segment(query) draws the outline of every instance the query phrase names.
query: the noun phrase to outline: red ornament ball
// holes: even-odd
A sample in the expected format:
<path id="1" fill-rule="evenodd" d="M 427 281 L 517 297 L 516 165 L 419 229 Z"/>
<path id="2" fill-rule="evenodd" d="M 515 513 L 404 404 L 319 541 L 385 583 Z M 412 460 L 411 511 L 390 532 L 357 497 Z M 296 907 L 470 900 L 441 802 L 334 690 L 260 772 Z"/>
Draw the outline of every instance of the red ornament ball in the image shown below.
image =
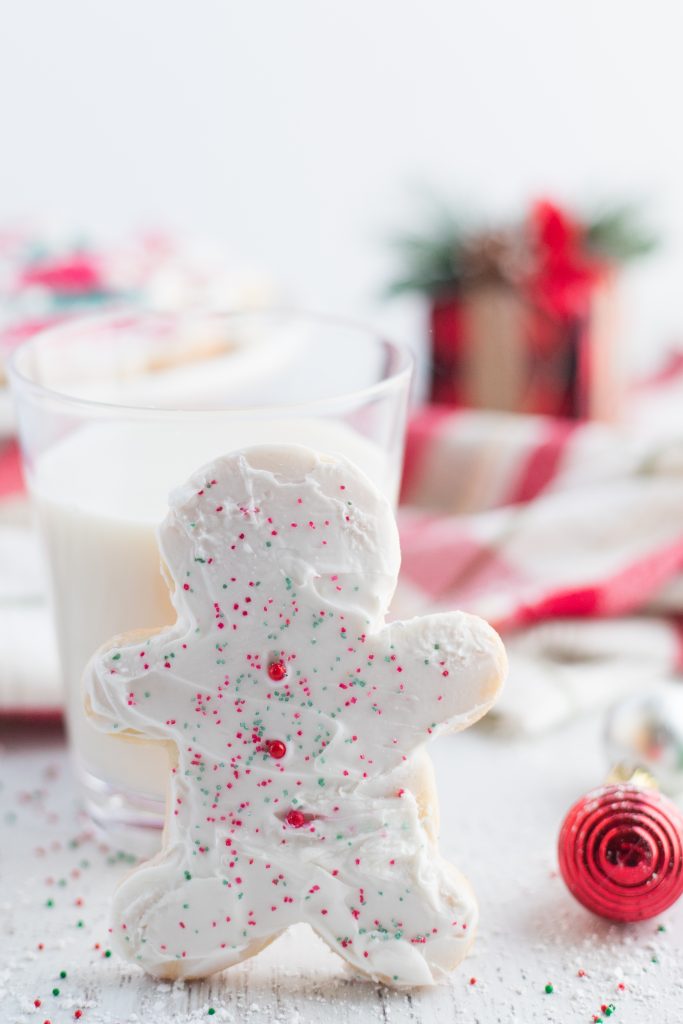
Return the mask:
<path id="1" fill-rule="evenodd" d="M 604 786 L 582 797 L 569 811 L 561 828 L 558 844 L 559 865 L 564 880 L 571 893 L 589 910 L 610 920 L 625 922 L 647 919 L 663 912 L 683 894 L 683 815 L 673 803 L 657 791 L 626 784 Z"/>
<path id="2" fill-rule="evenodd" d="M 276 682 L 282 681 L 287 676 L 287 669 L 285 664 L 281 659 L 270 663 L 267 670 L 270 679 Z"/>
<path id="3" fill-rule="evenodd" d="M 297 829 L 302 827 L 306 822 L 306 818 L 303 812 L 299 810 L 293 809 L 289 811 L 286 817 L 286 822 L 289 826 Z"/>
<path id="4" fill-rule="evenodd" d="M 280 740 L 271 740 L 267 742 L 267 751 L 271 758 L 278 759 L 278 760 L 284 757 L 287 751 L 286 744 Z"/>

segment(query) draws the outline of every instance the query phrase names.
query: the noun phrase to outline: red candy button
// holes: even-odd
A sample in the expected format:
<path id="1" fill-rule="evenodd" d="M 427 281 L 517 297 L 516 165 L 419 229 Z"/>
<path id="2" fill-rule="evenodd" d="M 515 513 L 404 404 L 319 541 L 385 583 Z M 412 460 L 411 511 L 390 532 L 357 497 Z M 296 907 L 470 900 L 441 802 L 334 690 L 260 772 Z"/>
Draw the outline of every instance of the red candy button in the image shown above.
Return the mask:
<path id="1" fill-rule="evenodd" d="M 307 822 L 304 813 L 299 810 L 292 809 L 287 815 L 285 821 L 289 826 L 297 829 L 302 827 Z"/>
<path id="2" fill-rule="evenodd" d="M 285 663 L 281 660 L 271 662 L 268 666 L 268 674 L 271 680 L 278 682 L 283 680 L 287 674 L 287 669 Z"/>
<path id="3" fill-rule="evenodd" d="M 268 754 L 275 759 L 280 759 L 285 756 L 287 749 L 285 743 L 280 740 L 270 740 L 266 745 Z"/>

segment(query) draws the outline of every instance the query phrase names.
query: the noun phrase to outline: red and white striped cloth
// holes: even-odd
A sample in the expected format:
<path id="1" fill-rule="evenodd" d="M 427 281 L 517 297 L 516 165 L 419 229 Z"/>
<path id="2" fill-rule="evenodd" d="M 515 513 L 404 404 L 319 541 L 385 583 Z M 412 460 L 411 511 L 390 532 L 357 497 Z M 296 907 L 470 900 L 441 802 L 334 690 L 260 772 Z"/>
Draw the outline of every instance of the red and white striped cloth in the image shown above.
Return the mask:
<path id="1" fill-rule="evenodd" d="M 631 689 L 658 679 L 676 678 L 683 670 L 683 366 L 679 360 L 669 373 L 634 397 L 631 422 L 619 429 L 597 424 L 428 407 L 416 415 L 410 423 L 400 519 L 403 556 L 401 579 L 393 611 L 401 616 L 458 606 L 483 616 L 502 632 L 510 655 L 510 682 L 496 713 L 508 726 L 527 731 L 545 729 L 579 711 L 602 706 Z"/>

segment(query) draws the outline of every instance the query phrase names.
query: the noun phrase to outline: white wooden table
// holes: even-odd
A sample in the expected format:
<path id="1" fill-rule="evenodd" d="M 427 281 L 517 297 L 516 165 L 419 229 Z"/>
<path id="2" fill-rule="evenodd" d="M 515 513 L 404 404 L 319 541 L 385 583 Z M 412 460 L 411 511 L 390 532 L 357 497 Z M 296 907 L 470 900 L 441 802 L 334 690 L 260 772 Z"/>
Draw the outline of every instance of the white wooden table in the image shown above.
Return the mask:
<path id="1" fill-rule="evenodd" d="M 524 743 L 494 737 L 480 729 L 433 744 L 442 806 L 442 848 L 472 880 L 481 903 L 481 922 L 474 952 L 445 985 L 404 995 L 356 978 L 304 926 L 283 937 L 256 959 L 204 983 L 163 984 L 107 956 L 107 903 L 113 887 L 128 867 L 123 858 L 96 842 L 78 809 L 62 734 L 56 727 L 31 730 L 0 726 L 0 1024 L 63 1024 L 77 1020 L 89 1024 L 211 1024 L 225 1021 L 257 1024 L 367 1024 L 539 1022 L 592 1022 L 594 1015 L 618 1024 L 679 1024 L 683 1019 L 683 901 L 663 919 L 623 928 L 602 923 L 572 901 L 556 873 L 555 840 L 563 813 L 579 794 L 600 782 L 605 770 L 597 722 L 575 724 L 549 737 Z M 607 1017 L 599 1008 L 610 1003 L 617 1009 Z"/>

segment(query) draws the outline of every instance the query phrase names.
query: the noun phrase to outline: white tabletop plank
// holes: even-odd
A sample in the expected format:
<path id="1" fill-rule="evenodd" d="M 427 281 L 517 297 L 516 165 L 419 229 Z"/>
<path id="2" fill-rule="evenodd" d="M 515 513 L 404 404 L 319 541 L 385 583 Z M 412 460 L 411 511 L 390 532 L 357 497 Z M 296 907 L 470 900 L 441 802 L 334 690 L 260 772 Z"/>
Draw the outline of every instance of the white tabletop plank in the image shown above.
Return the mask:
<path id="1" fill-rule="evenodd" d="M 481 729 L 435 743 L 434 750 L 442 808 L 442 848 L 471 878 L 481 904 L 481 922 L 474 951 L 446 985 L 405 995 L 357 978 L 304 925 L 281 938 L 258 957 L 207 982 L 170 985 L 145 978 L 141 972 L 103 954 L 107 947 L 107 905 L 112 889 L 129 865 L 89 834 L 87 823 L 79 813 L 61 732 L 49 729 L 34 733 L 3 726 L 0 803 L 0 1002 L 3 1024 L 65 1024 L 80 1010 L 82 1024 L 206 1024 L 217 1022 L 300 1024 L 409 1024 L 481 1024 L 591 1021 L 603 1004 L 615 1004 L 614 1024 L 678 1024 L 683 1018 L 683 910 L 677 906 L 663 919 L 620 928 L 597 920 L 572 901 L 556 874 L 555 841 L 562 815 L 577 796 L 601 781 L 605 766 L 595 723 L 579 723 L 543 739 L 523 743 L 494 738 Z"/>

